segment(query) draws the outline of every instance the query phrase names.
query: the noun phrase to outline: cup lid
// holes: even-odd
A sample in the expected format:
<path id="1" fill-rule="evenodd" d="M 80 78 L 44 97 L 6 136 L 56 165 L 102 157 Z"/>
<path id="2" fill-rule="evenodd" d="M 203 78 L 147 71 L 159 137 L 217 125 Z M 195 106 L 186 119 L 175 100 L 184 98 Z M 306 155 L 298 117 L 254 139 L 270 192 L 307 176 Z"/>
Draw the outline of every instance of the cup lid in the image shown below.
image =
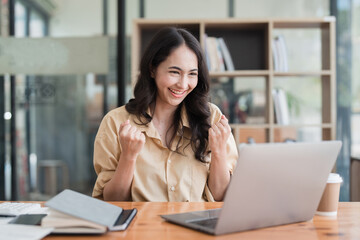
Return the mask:
<path id="1" fill-rule="evenodd" d="M 343 180 L 341 176 L 339 174 L 335 173 L 330 173 L 328 178 L 327 183 L 339 183 L 343 182 Z"/>

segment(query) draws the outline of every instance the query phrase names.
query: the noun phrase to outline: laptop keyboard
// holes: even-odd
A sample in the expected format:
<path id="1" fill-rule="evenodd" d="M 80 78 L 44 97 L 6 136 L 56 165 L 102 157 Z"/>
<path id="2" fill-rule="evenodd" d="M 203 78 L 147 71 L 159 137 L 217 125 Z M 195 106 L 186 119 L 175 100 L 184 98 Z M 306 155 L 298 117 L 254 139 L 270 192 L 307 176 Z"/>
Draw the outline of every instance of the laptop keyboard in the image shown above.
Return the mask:
<path id="1" fill-rule="evenodd" d="M 213 229 L 215 229 L 218 219 L 219 218 L 208 218 L 210 219 L 206 219 L 191 221 L 191 223 L 205 227 Z"/>

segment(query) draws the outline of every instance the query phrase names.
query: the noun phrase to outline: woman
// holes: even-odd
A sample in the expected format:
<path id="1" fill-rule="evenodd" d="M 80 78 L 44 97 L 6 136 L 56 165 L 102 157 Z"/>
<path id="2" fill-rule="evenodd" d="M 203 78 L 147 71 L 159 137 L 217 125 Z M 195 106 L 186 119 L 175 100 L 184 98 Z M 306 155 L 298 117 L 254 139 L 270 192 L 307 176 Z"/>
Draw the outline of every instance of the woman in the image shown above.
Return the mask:
<path id="1" fill-rule="evenodd" d="M 111 111 L 104 117 L 100 126 L 95 140 L 94 153 L 94 166 L 98 176 L 93 192 L 93 196 L 104 200 L 119 201 L 222 201 L 231 176 L 237 157 L 237 148 L 228 121 L 216 106 L 208 102 L 209 82 L 209 76 L 204 57 L 199 43 L 196 38 L 184 29 L 170 28 L 164 28 L 156 34 L 147 48 L 140 63 L 140 74 L 134 89 L 134 97 L 126 105 Z"/>

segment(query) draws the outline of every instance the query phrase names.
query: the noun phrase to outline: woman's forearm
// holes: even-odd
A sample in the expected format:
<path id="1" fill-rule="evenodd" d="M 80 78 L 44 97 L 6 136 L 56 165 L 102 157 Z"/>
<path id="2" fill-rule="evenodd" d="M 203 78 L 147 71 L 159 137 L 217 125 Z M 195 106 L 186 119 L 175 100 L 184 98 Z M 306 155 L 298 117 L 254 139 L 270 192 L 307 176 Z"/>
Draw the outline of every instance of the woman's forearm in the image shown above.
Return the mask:
<path id="1" fill-rule="evenodd" d="M 211 160 L 210 171 L 208 181 L 208 185 L 213 196 L 216 202 L 217 201 L 222 201 L 224 197 L 227 188 L 230 181 L 230 173 L 227 165 L 225 160 L 226 158 L 226 154 L 212 154 Z"/>
<path id="2" fill-rule="evenodd" d="M 127 201 L 131 200 L 131 186 L 135 169 L 136 157 L 127 157 L 122 154 L 120 157 L 119 162 L 113 177 L 109 182 L 105 185 L 103 194 L 104 200 L 109 201 Z"/>

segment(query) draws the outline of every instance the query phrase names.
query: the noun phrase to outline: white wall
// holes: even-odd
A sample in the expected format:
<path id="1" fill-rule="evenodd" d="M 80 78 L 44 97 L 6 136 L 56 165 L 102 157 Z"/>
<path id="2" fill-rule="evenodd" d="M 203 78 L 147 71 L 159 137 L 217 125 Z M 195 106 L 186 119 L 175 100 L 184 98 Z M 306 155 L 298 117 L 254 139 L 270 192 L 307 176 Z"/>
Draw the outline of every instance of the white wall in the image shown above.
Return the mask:
<path id="1" fill-rule="evenodd" d="M 102 0 L 54 0 L 57 7 L 55 11 L 53 16 L 50 21 L 50 36 L 57 37 L 65 37 L 69 36 L 73 37 L 80 36 L 87 36 L 102 35 L 102 26 L 103 22 L 102 17 Z"/>
<path id="2" fill-rule="evenodd" d="M 228 16 L 228 1 L 226 0 L 168 0 L 145 0 L 145 17 L 148 18 L 162 18 L 160 19 L 169 18 L 171 19 L 178 18 L 223 18 Z"/>
<path id="3" fill-rule="evenodd" d="M 250 0 L 235 0 L 235 17 L 246 18 L 252 18 L 275 17 L 287 17 L 291 18 L 308 17 L 321 17 L 329 15 L 329 0 Z"/>
<path id="4" fill-rule="evenodd" d="M 329 0 L 234 0 L 234 8 L 235 17 L 246 18 L 282 17 L 320 17 L 329 15 Z M 221 18 L 228 17 L 228 0 L 184 0 L 180 1 L 176 0 L 145 0 L 145 18 L 167 18 L 171 19 L 178 18 Z"/>
<path id="5" fill-rule="evenodd" d="M 53 0 L 57 6 L 56 10 L 51 18 L 50 25 L 50 36 L 58 37 L 73 36 L 88 36 L 101 35 L 103 31 L 103 8 L 103 0 Z M 139 0 L 127 0 L 125 5 L 126 9 L 126 35 L 131 35 L 132 24 L 134 19 L 139 17 Z M 118 0 L 108 0 L 108 34 L 113 36 L 117 34 L 117 7 Z"/>
<path id="6" fill-rule="evenodd" d="M 103 0 L 52 0 L 56 3 L 57 8 L 50 22 L 50 36 L 58 37 L 73 36 L 88 36 L 101 35 L 103 22 L 102 11 Z M 329 15 L 329 0 L 295 0 L 291 1 L 287 0 L 235 0 L 234 5 L 234 9 L 235 17 L 245 18 L 284 17 L 296 18 L 301 17 L 320 17 Z M 145 0 L 145 18 L 171 19 L 188 18 L 224 18 L 228 17 L 228 0 L 223 0 Z M 126 34 L 131 36 L 133 19 L 139 17 L 139 0 L 126 0 Z M 116 35 L 117 31 L 117 0 L 108 0 L 108 31 L 109 35 Z"/>
<path id="7" fill-rule="evenodd" d="M 138 18 L 139 18 L 140 10 L 139 0 L 127 0 L 126 3 L 126 35 L 129 36 L 130 36 L 132 31 L 133 19 Z"/>
<path id="8" fill-rule="evenodd" d="M 111 35 L 116 35 L 117 33 L 117 4 L 118 0 L 108 0 L 108 9 L 107 7 L 108 15 L 108 19 L 107 17 L 108 25 L 108 34 Z"/>

